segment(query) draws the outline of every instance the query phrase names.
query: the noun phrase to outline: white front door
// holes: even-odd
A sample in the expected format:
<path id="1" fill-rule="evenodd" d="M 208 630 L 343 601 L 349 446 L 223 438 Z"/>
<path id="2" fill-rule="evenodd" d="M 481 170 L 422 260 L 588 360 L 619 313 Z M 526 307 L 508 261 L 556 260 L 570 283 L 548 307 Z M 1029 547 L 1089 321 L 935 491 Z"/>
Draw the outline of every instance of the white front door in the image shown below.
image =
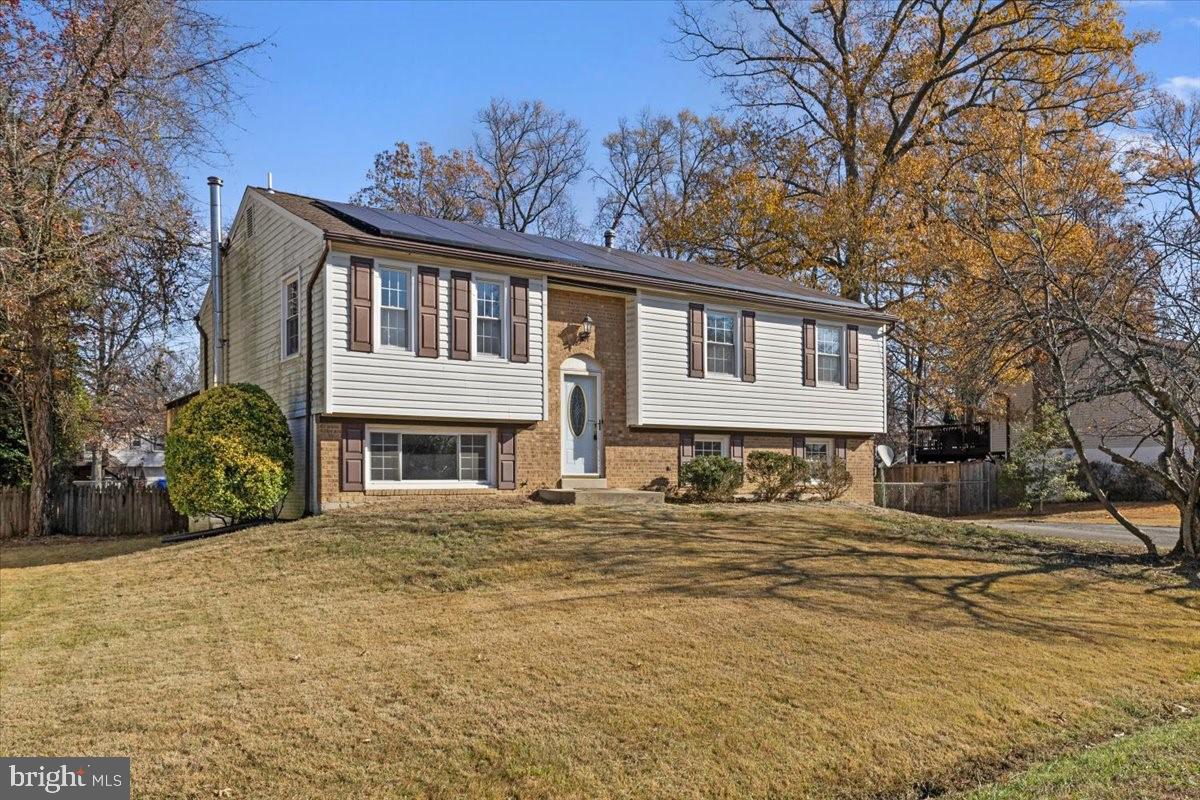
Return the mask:
<path id="1" fill-rule="evenodd" d="M 599 475 L 598 459 L 600 430 L 600 413 L 597 388 L 597 377 L 593 375 L 565 375 L 562 394 L 563 456 L 563 475 Z"/>

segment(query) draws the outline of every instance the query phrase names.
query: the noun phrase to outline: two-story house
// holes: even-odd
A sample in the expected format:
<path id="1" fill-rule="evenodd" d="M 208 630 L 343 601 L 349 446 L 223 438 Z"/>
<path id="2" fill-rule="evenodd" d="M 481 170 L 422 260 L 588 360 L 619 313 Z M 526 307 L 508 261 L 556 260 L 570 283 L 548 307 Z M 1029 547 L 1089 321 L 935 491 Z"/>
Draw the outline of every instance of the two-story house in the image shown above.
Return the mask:
<path id="1" fill-rule="evenodd" d="M 808 289 L 782 279 L 485 227 L 381 211 L 258 188 L 247 188 L 223 247 L 221 336 L 212 332 L 211 289 L 199 314 L 205 381 L 258 383 L 276 399 L 289 420 L 296 447 L 296 485 L 283 510 L 288 517 L 381 496 L 434 491 L 527 493 L 561 485 L 664 489 L 676 484 L 680 464 L 698 455 L 720 453 L 742 461 L 751 450 L 770 449 L 818 459 L 845 458 L 855 479 L 849 497 L 871 501 L 874 435 L 886 429 L 885 340 L 888 317 L 860 303 Z M 215 347 L 222 347 L 220 376 L 213 375 Z"/>

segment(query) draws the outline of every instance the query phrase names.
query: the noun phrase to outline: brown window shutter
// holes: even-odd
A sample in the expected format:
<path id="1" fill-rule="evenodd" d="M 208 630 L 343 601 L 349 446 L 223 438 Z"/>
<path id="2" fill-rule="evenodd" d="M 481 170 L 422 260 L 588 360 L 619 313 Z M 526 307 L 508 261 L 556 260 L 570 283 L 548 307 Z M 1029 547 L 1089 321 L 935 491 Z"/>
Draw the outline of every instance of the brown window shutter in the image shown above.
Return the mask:
<path id="1" fill-rule="evenodd" d="M 510 281 L 511 308 L 510 312 L 511 322 L 510 362 L 528 363 L 529 358 L 529 282 L 527 278 L 519 277 L 512 277 Z"/>
<path id="2" fill-rule="evenodd" d="M 803 434 L 794 434 L 792 438 L 792 454 L 794 457 L 803 458 L 805 457 L 806 438 Z"/>
<path id="3" fill-rule="evenodd" d="M 504 490 L 515 490 L 517 486 L 517 471 L 516 428 L 512 426 L 502 426 L 497 429 L 497 488 Z"/>
<path id="4" fill-rule="evenodd" d="M 754 382 L 756 378 L 756 353 L 755 332 L 756 316 L 754 311 L 742 310 L 742 381 L 747 382 Z"/>
<path id="5" fill-rule="evenodd" d="M 688 319 L 688 377 L 703 378 L 705 373 L 704 364 L 704 305 L 691 302 L 689 306 Z"/>
<path id="6" fill-rule="evenodd" d="M 731 433 L 729 440 L 729 458 L 740 463 L 744 461 L 744 435 L 741 433 Z"/>
<path id="7" fill-rule="evenodd" d="M 467 272 L 453 271 L 451 275 L 450 298 L 450 358 L 458 360 L 471 360 L 470 326 L 470 287 L 471 275 Z"/>
<path id="8" fill-rule="evenodd" d="M 365 487 L 365 424 L 345 422 L 342 425 L 341 450 L 341 491 L 363 491 Z"/>
<path id="9" fill-rule="evenodd" d="M 435 267 L 420 266 L 418 270 L 418 306 L 419 320 L 417 353 L 418 357 L 439 358 L 438 326 L 439 317 L 438 282 L 439 270 Z"/>
<path id="10" fill-rule="evenodd" d="M 840 461 L 845 462 L 847 455 L 847 439 L 844 437 L 835 437 L 834 442 L 835 458 Z"/>
<path id="11" fill-rule="evenodd" d="M 846 332 L 847 367 L 847 379 L 846 383 L 847 389 L 855 390 L 859 389 L 859 366 L 858 343 L 858 325 L 847 325 Z"/>
<path id="12" fill-rule="evenodd" d="M 372 302 L 373 288 L 373 259 L 351 256 L 350 317 L 349 349 L 353 351 L 371 352 L 373 348 Z"/>
<path id="13" fill-rule="evenodd" d="M 679 443 L 679 463 L 680 467 L 693 459 L 695 455 L 694 440 L 694 433 L 690 432 L 681 432 Z"/>
<path id="14" fill-rule="evenodd" d="M 816 320 L 805 318 L 803 322 L 803 382 L 805 386 L 816 386 Z"/>

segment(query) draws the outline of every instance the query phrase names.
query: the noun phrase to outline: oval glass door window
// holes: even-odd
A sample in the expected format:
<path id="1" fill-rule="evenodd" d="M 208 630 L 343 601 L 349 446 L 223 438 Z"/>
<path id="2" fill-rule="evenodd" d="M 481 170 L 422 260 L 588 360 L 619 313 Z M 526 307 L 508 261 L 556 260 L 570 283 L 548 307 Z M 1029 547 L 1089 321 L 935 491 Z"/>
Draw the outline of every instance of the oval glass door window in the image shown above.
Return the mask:
<path id="1" fill-rule="evenodd" d="M 575 437 L 583 436 L 586 420 L 586 403 L 584 392 L 579 384 L 575 384 L 572 389 L 569 404 L 569 418 L 571 430 Z"/>

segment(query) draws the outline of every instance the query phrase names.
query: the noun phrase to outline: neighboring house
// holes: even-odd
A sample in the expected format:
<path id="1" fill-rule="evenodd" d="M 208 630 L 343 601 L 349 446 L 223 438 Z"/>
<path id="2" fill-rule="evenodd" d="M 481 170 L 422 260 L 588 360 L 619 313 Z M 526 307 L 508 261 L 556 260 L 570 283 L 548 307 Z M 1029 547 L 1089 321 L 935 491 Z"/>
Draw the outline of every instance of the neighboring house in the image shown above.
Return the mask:
<path id="1" fill-rule="evenodd" d="M 164 459 L 164 441 L 161 437 L 133 436 L 126 441 L 120 442 L 109 448 L 103 470 L 103 479 L 132 480 L 141 483 L 154 484 L 165 480 Z M 99 479 L 91 451 L 85 450 L 75 462 L 75 479 L 83 481 L 94 481 Z"/>
<path id="2" fill-rule="evenodd" d="M 777 278 L 465 224 L 385 212 L 263 189 L 247 188 L 223 249 L 223 372 L 219 380 L 259 384 L 276 399 L 290 423 L 296 452 L 296 486 L 284 505 L 288 517 L 385 495 L 480 491 L 531 493 L 540 488 L 573 485 L 664 489 L 677 483 L 679 464 L 698 455 L 720 453 L 742 461 L 750 450 L 770 449 L 817 458 L 845 457 L 855 481 L 849 496 L 868 502 L 872 499 L 873 436 L 886 430 L 885 339 L 889 317 L 866 306 Z M 205 388 L 213 383 L 211 292 L 199 313 Z"/>

